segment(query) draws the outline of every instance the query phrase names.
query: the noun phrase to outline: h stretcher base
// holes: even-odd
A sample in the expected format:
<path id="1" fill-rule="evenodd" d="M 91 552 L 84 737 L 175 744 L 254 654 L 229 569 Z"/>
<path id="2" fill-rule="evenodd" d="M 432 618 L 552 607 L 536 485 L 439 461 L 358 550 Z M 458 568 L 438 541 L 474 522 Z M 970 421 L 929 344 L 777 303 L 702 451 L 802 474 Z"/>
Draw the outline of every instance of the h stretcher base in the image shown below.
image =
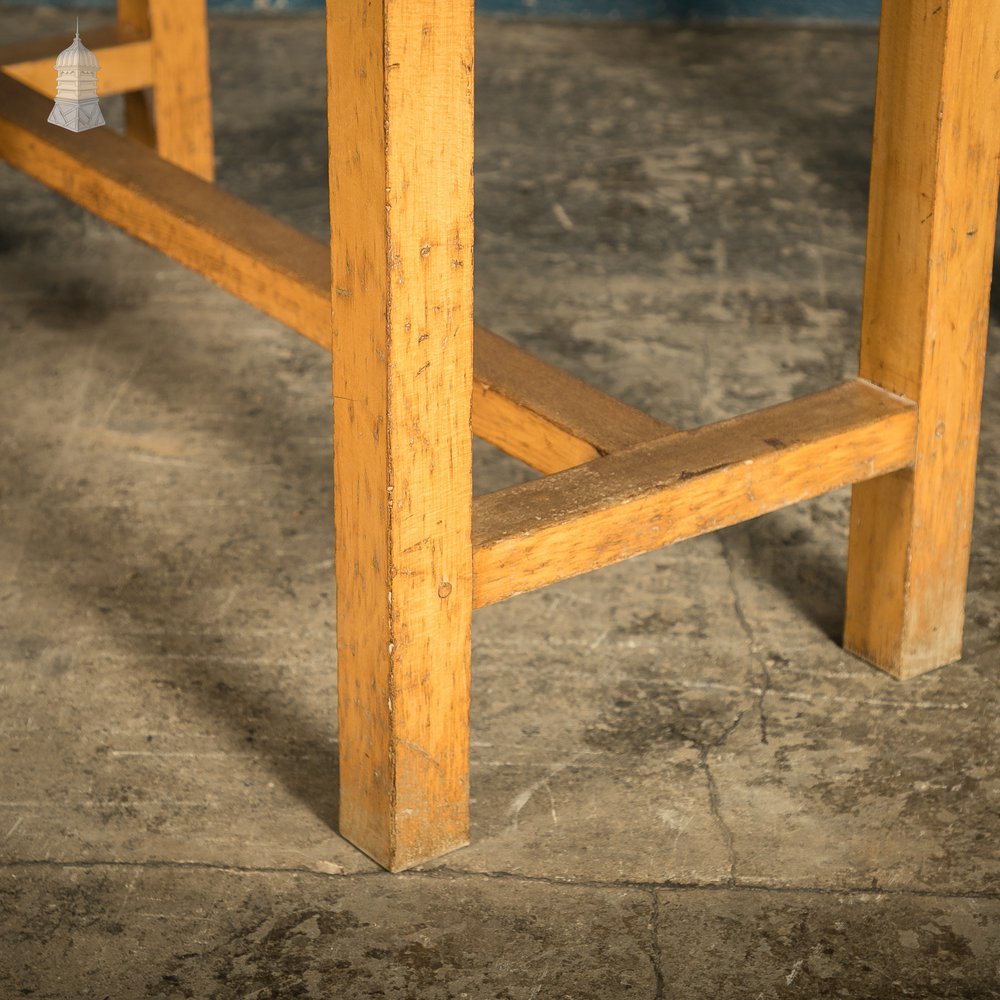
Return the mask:
<path id="1" fill-rule="evenodd" d="M 333 379 L 341 833 L 382 865 L 401 870 L 463 845 L 468 839 L 468 731 L 471 624 L 473 609 L 853 483 L 844 646 L 901 680 L 961 656 L 1000 151 L 1000 5 L 968 0 L 883 0 L 859 377 L 810 396 L 692 431 L 677 431 L 521 351 L 473 322 L 473 0 L 344 0 L 327 6 L 331 241 L 327 247 L 215 187 L 205 0 L 118 0 L 117 23 L 86 34 L 101 64 L 101 94 L 125 94 L 127 137 L 101 127 L 77 135 L 46 124 L 56 79 L 51 65 L 66 37 L 0 48 L 0 158 L 278 319 L 333 354 Z M 472 499 L 471 450 L 473 432 L 545 474 L 537 480 Z"/>

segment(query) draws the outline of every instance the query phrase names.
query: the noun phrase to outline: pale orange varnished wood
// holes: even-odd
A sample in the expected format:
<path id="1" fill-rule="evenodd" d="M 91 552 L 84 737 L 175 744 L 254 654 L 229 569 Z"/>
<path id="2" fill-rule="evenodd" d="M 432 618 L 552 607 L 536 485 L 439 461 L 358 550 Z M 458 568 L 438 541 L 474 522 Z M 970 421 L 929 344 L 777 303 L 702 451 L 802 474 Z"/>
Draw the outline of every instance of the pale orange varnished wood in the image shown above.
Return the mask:
<path id="1" fill-rule="evenodd" d="M 155 136 L 145 100 L 128 95 L 129 134 L 155 144 L 163 159 L 102 129 L 75 136 L 43 125 L 48 102 L 0 72 L 0 157 L 207 276 L 334 352 L 334 437 L 342 833 L 384 865 L 397 871 L 461 845 L 468 836 L 469 629 L 472 609 L 850 484 L 870 480 L 856 491 L 853 511 L 846 644 L 901 678 L 954 659 L 960 650 L 1000 134 L 1000 13 L 974 0 L 884 0 L 861 378 L 824 393 L 681 434 L 542 363 L 472 323 L 472 0 L 351 0 L 328 4 L 328 33 L 332 242 L 329 248 L 213 188 L 205 0 L 120 0 L 118 29 L 138 43 L 151 33 L 150 76 L 157 89 Z M 471 429 L 552 476 L 477 499 L 471 499 Z"/>
<path id="2" fill-rule="evenodd" d="M 856 487 L 852 507 L 844 646 L 897 677 L 907 678 L 955 660 L 961 655 L 997 194 L 997 160 L 1000 153 L 1000 5 L 972 0 L 883 0 L 860 366 L 860 376 L 917 401 L 919 417 L 915 467 Z"/>
<path id="3" fill-rule="evenodd" d="M 104 128 L 74 136 L 46 124 L 49 107 L 45 99 L 0 73 L 0 156 L 19 169 L 225 288 L 330 351 L 329 247 L 178 168 Z M 670 428 L 531 355 L 480 326 L 475 327 L 476 392 L 473 409 L 473 432 L 543 472 L 557 471 L 622 446 L 668 433 Z"/>
<path id="4" fill-rule="evenodd" d="M 532 409 L 525 409 L 503 394 L 477 380 L 473 389 L 473 409 L 475 433 L 486 440 L 502 441 L 505 452 L 546 474 L 552 473 L 576 466 L 600 456 L 601 452 L 589 442 L 538 416 Z M 482 425 L 484 415 L 488 423 L 487 427 Z"/>
<path id="5" fill-rule="evenodd" d="M 98 89 L 99 95 L 124 94 L 126 131 L 130 137 L 155 148 L 162 157 L 207 180 L 214 179 L 214 143 L 212 126 L 206 0 L 117 0 L 118 24 L 89 29 L 85 41 L 99 59 Z M 56 77 L 53 65 L 56 56 L 68 43 L 64 36 L 0 48 L 0 64 L 9 75 L 51 98 L 54 94 Z"/>
<path id="6" fill-rule="evenodd" d="M 146 0 L 148 7 L 148 23 L 152 41 L 153 104 L 157 153 L 166 160 L 206 180 L 214 180 L 214 140 L 209 69 L 209 47 L 206 0 Z M 128 0 L 126 11 L 128 17 L 142 23 L 138 0 Z M 137 132 L 149 127 L 142 120 L 137 98 L 132 109 Z"/>
<path id="7" fill-rule="evenodd" d="M 334 436 L 341 833 L 381 864 L 398 871 L 462 845 L 468 840 L 468 730 L 472 589 L 471 506 L 472 280 L 473 0 L 427 0 L 419 4 L 371 0 L 327 4 L 333 336 Z"/>
<path id="8" fill-rule="evenodd" d="M 156 149 L 156 131 L 152 104 L 153 100 L 153 89 L 152 42 L 149 46 L 149 75 L 134 87 L 129 87 L 124 95 L 124 112 L 126 133 L 130 138 Z M 119 31 L 148 39 L 151 33 L 149 14 L 149 0 L 117 0 L 117 21 Z"/>
<path id="9" fill-rule="evenodd" d="M 0 157 L 79 204 L 203 274 L 230 291 L 329 349 L 329 254 L 315 252 L 317 241 L 157 156 L 154 152 L 104 127 L 77 134 L 46 124 L 49 101 L 0 72 Z"/>
<path id="10" fill-rule="evenodd" d="M 631 448 L 563 472 L 477 498 L 474 504 L 474 558 L 475 606 L 482 606 L 660 547 L 757 516 L 846 485 L 907 466 L 913 461 L 916 414 L 912 404 L 860 380 L 777 406 Z"/>
<path id="11" fill-rule="evenodd" d="M 99 95 L 104 96 L 121 93 L 148 85 L 152 78 L 152 48 L 148 38 L 137 37 L 112 25 L 93 28 L 86 32 L 85 43 L 97 56 L 100 66 L 97 79 Z M 10 76 L 51 99 L 56 95 L 56 73 L 54 65 L 57 56 L 72 40 L 72 33 L 68 32 L 57 36 L 16 45 L 0 47 L 0 66 Z"/>
<path id="12" fill-rule="evenodd" d="M 670 434 L 675 429 L 589 386 L 560 369 L 546 364 L 487 330 L 477 327 L 475 343 L 476 388 L 474 400 L 475 432 L 486 440 L 503 442 L 502 449 L 545 473 L 557 472 L 623 448 Z"/>

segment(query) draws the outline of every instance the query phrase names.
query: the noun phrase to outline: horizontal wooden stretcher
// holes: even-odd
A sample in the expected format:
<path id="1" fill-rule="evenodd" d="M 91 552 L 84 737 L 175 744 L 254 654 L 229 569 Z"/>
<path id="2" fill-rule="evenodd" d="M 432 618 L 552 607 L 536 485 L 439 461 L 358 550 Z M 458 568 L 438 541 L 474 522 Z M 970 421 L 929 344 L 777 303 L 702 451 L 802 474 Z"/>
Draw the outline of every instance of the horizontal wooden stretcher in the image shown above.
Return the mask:
<path id="1" fill-rule="evenodd" d="M 0 48 L 0 158 L 267 313 L 333 355 L 333 378 L 341 832 L 383 865 L 400 870 L 466 843 L 468 827 L 468 701 L 472 610 L 853 483 L 845 646 L 901 679 L 953 661 L 961 652 L 1000 149 L 1000 7 L 966 0 L 883 0 L 859 377 L 794 401 L 693 430 L 678 431 L 532 356 L 472 321 L 472 1 L 348 2 L 328 6 L 331 243 L 319 242 L 215 187 L 205 0 L 119 0 L 118 21 L 86 39 L 100 60 L 102 94 L 125 94 L 127 136 L 103 128 L 77 134 L 46 124 L 55 82 L 52 64 L 66 38 Z M 535 480 L 472 499 L 470 431 L 544 473 Z"/>

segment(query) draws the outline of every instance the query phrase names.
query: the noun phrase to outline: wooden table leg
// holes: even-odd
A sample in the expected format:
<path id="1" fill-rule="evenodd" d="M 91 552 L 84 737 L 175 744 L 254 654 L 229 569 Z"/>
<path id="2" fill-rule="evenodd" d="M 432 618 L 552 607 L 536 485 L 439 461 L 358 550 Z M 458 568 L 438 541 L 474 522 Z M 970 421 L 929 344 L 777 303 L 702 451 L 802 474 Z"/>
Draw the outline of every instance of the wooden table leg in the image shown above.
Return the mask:
<path id="1" fill-rule="evenodd" d="M 153 96 L 152 88 L 148 87 L 141 90 L 130 91 L 123 94 L 124 104 L 125 130 L 128 136 L 152 148 L 156 148 L 156 135 L 152 104 Z M 150 37 L 149 0 L 117 0 L 117 20 L 120 28 L 139 37 Z"/>
<path id="2" fill-rule="evenodd" d="M 972 0 L 883 0 L 860 370 L 860 376 L 919 403 L 915 467 L 856 486 L 852 497 L 845 646 L 901 679 L 957 660 L 961 653 L 996 209 L 1000 120 L 1000 5 Z"/>
<path id="3" fill-rule="evenodd" d="M 207 180 L 214 180 L 214 155 L 206 0 L 118 0 L 118 23 L 121 28 L 152 39 L 153 88 L 125 94 L 126 130 L 129 136 L 154 147 L 163 158 Z"/>
<path id="4" fill-rule="evenodd" d="M 333 313 L 334 454 L 341 807 L 340 832 L 385 867 L 399 871 L 468 841 L 468 707 L 472 588 L 471 513 L 473 0 L 339 0 L 327 4 Z"/>

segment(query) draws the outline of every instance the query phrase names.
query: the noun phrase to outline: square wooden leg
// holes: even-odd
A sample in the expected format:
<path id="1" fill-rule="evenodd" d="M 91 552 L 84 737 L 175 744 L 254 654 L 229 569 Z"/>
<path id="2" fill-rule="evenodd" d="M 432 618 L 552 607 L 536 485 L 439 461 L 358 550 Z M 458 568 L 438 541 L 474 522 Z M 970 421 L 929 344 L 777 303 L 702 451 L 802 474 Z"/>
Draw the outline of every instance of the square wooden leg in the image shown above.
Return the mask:
<path id="1" fill-rule="evenodd" d="M 471 517 L 473 0 L 408 3 L 379 0 L 340 0 L 327 4 L 333 333 L 334 449 L 341 805 L 341 833 L 385 867 L 400 870 L 464 844 L 468 841 L 468 716 L 472 583 Z"/>
<path id="2" fill-rule="evenodd" d="M 155 148 L 161 157 L 207 180 L 214 180 L 214 155 L 206 0 L 118 0 L 118 24 L 124 30 L 151 37 L 153 88 L 125 93 L 126 130 L 129 136 Z"/>
<path id="3" fill-rule="evenodd" d="M 854 486 L 849 557 L 845 646 L 900 679 L 952 662 L 961 655 L 997 197 L 997 162 L 1000 151 L 1000 6 L 975 0 L 883 0 L 878 75 L 860 376 L 918 403 L 916 463 L 909 469 Z"/>

